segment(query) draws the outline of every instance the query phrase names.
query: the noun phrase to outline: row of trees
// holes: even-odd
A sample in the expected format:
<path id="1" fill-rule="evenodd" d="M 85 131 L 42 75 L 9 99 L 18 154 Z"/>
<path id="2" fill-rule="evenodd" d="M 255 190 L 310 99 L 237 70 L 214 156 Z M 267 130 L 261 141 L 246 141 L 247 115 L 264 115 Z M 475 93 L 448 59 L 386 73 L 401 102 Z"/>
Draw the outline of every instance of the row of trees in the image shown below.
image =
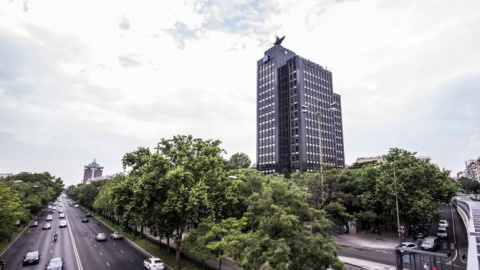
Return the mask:
<path id="1" fill-rule="evenodd" d="M 26 224 L 30 222 L 34 216 L 38 214 L 48 203 L 54 201 L 61 194 L 63 187 L 63 182 L 60 178 L 56 178 L 46 171 L 45 173 L 22 173 L 5 178 L 0 180 L 0 217 L 0 242 L 10 238 L 12 232 L 21 224 Z"/>
<path id="2" fill-rule="evenodd" d="M 385 157 L 385 162 L 357 165 L 350 169 L 329 170 L 325 173 L 322 187 L 319 173 L 294 173 L 290 175 L 264 175 L 254 169 L 248 169 L 250 162 L 246 154 L 236 154 L 226 162 L 222 157 L 225 152 L 220 147 L 220 141 L 195 139 L 190 136 L 176 136 L 168 140 L 162 139 L 153 151 L 142 147 L 124 156 L 122 160 L 126 174 L 120 174 L 107 181 L 98 181 L 87 185 L 71 186 L 67 191 L 72 198 L 109 216 L 115 216 L 126 228 L 147 227 L 163 238 L 177 237 L 177 261 L 180 262 L 180 249 L 188 249 L 203 260 L 214 253 L 220 260 L 227 255 L 233 258 L 238 265 L 246 269 L 324 269 L 328 264 L 339 270 L 343 267 L 337 256 L 338 251 L 330 236 L 332 222 L 343 223 L 354 218 L 364 223 L 386 224 L 396 219 L 395 197 L 398 197 L 400 218 L 404 224 L 422 219 L 436 219 L 440 203 L 448 203 L 458 188 L 458 184 L 450 179 L 447 171 L 442 171 L 428 162 L 415 158 L 413 153 L 399 149 L 392 149 Z"/>

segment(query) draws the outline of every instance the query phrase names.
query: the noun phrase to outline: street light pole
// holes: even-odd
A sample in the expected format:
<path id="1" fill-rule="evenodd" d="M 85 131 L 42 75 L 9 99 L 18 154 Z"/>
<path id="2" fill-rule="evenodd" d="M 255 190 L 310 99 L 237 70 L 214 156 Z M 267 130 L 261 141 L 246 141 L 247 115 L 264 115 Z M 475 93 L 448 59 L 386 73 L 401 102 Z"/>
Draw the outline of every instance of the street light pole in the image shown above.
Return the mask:
<path id="1" fill-rule="evenodd" d="M 397 230 L 399 237 L 399 244 L 403 243 L 402 242 L 402 230 L 400 226 L 399 214 L 398 197 L 397 182 L 396 178 L 395 165 L 395 160 L 393 160 L 393 166 L 394 182 L 395 192 L 396 206 L 397 224 Z"/>
<path id="2" fill-rule="evenodd" d="M 334 102 L 332 103 L 331 103 L 329 108 L 325 109 L 320 107 L 320 109 L 316 111 L 312 111 L 310 107 L 306 105 L 304 105 L 300 106 L 304 109 L 301 111 L 305 113 L 311 111 L 315 114 L 318 122 L 318 126 L 319 148 L 319 160 L 320 164 L 321 182 L 321 204 L 323 207 L 324 201 L 324 190 L 323 169 L 323 159 L 322 138 L 322 124 L 323 110 L 333 111 L 337 109 L 334 106 L 338 103 Z M 320 106 L 320 101 L 319 104 Z"/>

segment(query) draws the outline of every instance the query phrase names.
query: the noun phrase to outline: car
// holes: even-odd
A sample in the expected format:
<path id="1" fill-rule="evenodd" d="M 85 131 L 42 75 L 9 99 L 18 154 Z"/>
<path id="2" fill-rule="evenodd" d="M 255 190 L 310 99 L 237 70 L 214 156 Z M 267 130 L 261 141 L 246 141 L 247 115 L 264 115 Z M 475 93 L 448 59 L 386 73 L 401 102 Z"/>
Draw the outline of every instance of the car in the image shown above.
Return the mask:
<path id="1" fill-rule="evenodd" d="M 422 241 L 421 248 L 428 251 L 435 251 L 439 246 L 439 238 L 434 236 L 428 236 Z"/>
<path id="2" fill-rule="evenodd" d="M 92 217 L 92 214 L 88 212 L 86 213 L 86 217 Z"/>
<path id="3" fill-rule="evenodd" d="M 59 207 L 63 207 L 63 204 L 62 204 L 60 205 L 59 206 Z"/>
<path id="4" fill-rule="evenodd" d="M 50 259 L 50 260 L 46 266 L 45 270 L 63 270 L 63 266 L 65 263 L 65 262 L 62 257 L 57 257 Z"/>
<path id="5" fill-rule="evenodd" d="M 59 213 L 63 213 L 65 212 L 61 209 L 60 208 Z"/>
<path id="6" fill-rule="evenodd" d="M 53 219 L 53 215 L 48 215 L 46 219 L 48 221 L 52 221 Z"/>
<path id="7" fill-rule="evenodd" d="M 51 229 L 51 223 L 45 223 L 43 226 L 43 230 Z"/>
<path id="8" fill-rule="evenodd" d="M 63 220 L 61 222 L 60 220 L 59 226 L 60 228 L 65 227 L 67 227 L 67 221 Z"/>
<path id="9" fill-rule="evenodd" d="M 439 221 L 439 227 L 444 227 L 448 228 L 449 226 L 449 225 L 448 221 L 447 221 L 443 219 Z"/>
<path id="10" fill-rule="evenodd" d="M 53 209 L 54 208 L 50 209 L 50 213 L 54 213 L 56 211 Z"/>
<path id="11" fill-rule="evenodd" d="M 408 249 L 418 249 L 418 248 L 417 244 L 416 244 L 412 242 L 402 242 L 399 247 L 401 248 Z"/>
<path id="12" fill-rule="evenodd" d="M 95 236 L 95 240 L 99 242 L 101 241 L 105 241 L 107 240 L 106 238 L 106 234 L 104 233 L 99 233 Z"/>
<path id="13" fill-rule="evenodd" d="M 89 219 L 87 218 L 82 218 L 82 223 L 88 223 L 89 221 Z"/>
<path id="14" fill-rule="evenodd" d="M 38 227 L 38 221 L 33 221 L 30 225 L 30 227 Z"/>
<path id="15" fill-rule="evenodd" d="M 77 204 L 75 204 L 74 207 L 77 208 L 80 206 Z"/>
<path id="16" fill-rule="evenodd" d="M 40 250 L 33 250 L 35 251 L 30 251 L 24 256 L 23 265 L 32 264 L 38 264 L 40 259 L 41 255 L 39 251 Z"/>
<path id="17" fill-rule="evenodd" d="M 116 232 L 112 232 L 114 233 L 111 233 L 110 238 L 115 239 L 113 240 L 118 240 L 123 238 L 123 237 L 120 233 Z"/>
<path id="18" fill-rule="evenodd" d="M 64 213 L 60 213 L 59 215 L 59 219 L 61 219 L 65 218 L 65 214 Z"/>
<path id="19" fill-rule="evenodd" d="M 447 228 L 445 227 L 440 226 L 439 228 L 438 226 L 437 232 L 437 236 L 440 238 L 448 238 Z"/>
<path id="20" fill-rule="evenodd" d="M 144 260 L 143 265 L 144 267 L 150 270 L 163 270 L 164 268 L 164 264 L 161 259 L 156 257 L 151 257 L 153 258 L 146 258 L 148 259 Z"/>

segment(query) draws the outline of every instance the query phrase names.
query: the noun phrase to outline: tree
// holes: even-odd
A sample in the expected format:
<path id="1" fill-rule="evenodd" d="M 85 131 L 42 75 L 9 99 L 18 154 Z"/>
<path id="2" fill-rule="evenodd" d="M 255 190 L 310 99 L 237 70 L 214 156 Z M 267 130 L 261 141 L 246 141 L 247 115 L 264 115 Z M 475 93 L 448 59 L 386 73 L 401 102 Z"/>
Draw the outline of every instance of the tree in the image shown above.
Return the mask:
<path id="1" fill-rule="evenodd" d="M 15 230 L 15 225 L 17 221 L 25 221 L 30 218 L 29 211 L 22 203 L 20 195 L 17 190 L 7 183 L 3 181 L 0 181 L 0 216 L 2 217 L 0 220 L 0 240 L 10 238 L 11 232 Z"/>
<path id="2" fill-rule="evenodd" d="M 232 155 L 230 159 L 227 163 L 227 170 L 244 169 L 246 169 L 250 167 L 251 163 L 251 161 L 247 154 L 243 153 L 236 153 Z"/>
<path id="3" fill-rule="evenodd" d="M 338 250 L 330 236 L 330 222 L 324 217 L 324 213 L 309 206 L 307 202 L 308 194 L 292 182 L 288 182 L 281 176 L 266 176 L 258 195 L 254 194 L 254 206 L 247 211 L 255 211 L 255 222 L 258 226 L 255 230 L 246 232 L 242 229 L 230 233 L 227 239 L 229 250 L 229 256 L 233 257 L 238 264 L 245 269 L 324 269 L 331 264 L 335 269 L 342 269 L 343 265 L 338 259 Z"/>
<path id="4" fill-rule="evenodd" d="M 480 182 L 470 179 L 463 177 L 462 177 L 458 179 L 458 181 L 461 185 L 461 187 L 467 194 L 472 193 L 478 194 L 480 191 Z"/>
<path id="5" fill-rule="evenodd" d="M 449 176 L 449 171 L 440 171 L 435 165 L 431 164 L 427 161 L 421 160 L 415 157 L 415 153 L 393 147 L 385 157 L 386 162 L 376 165 L 371 165 L 365 166 L 360 170 L 359 177 L 356 184 L 358 188 L 359 200 L 363 211 L 370 211 L 377 214 L 377 222 L 384 222 L 396 219 L 396 198 L 398 198 L 399 213 L 400 219 L 408 223 L 419 221 L 419 219 L 436 219 L 438 214 L 438 209 L 441 203 L 449 203 L 452 197 L 456 194 L 459 184 L 454 182 Z"/>

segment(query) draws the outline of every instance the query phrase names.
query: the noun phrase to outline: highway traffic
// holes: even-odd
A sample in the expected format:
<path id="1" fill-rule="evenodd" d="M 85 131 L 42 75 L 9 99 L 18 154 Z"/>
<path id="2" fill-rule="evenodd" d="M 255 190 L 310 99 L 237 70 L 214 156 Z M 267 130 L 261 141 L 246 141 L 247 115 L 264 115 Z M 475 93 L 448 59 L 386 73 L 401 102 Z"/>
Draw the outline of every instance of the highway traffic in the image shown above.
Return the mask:
<path id="1" fill-rule="evenodd" d="M 1 257 L 6 263 L 5 269 L 17 269 L 23 267 L 27 269 L 44 269 L 51 258 L 62 257 L 64 261 L 64 268 L 81 270 L 86 269 L 144 269 L 143 262 L 149 255 L 138 249 L 126 239 L 113 240 L 109 236 L 114 232 L 104 225 L 98 223 L 96 217 L 88 217 L 88 222 L 82 222 L 88 213 L 79 207 L 69 206 L 65 198 L 57 202 L 56 210 L 46 209 L 36 218 L 39 226 L 33 227 L 28 227 L 6 251 Z M 24 264 L 24 257 L 28 252 L 38 250 L 40 255 L 38 264 Z M 95 236 L 99 233 L 106 233 L 106 241 L 96 241 Z M 51 223 L 51 229 L 43 229 L 45 223 Z M 66 220 L 67 227 L 60 227 L 60 222 Z M 59 211 L 64 211 L 65 218 L 59 218 Z M 47 221 L 47 215 L 53 215 L 53 220 Z M 58 234 L 58 240 L 54 241 L 54 234 Z"/>

